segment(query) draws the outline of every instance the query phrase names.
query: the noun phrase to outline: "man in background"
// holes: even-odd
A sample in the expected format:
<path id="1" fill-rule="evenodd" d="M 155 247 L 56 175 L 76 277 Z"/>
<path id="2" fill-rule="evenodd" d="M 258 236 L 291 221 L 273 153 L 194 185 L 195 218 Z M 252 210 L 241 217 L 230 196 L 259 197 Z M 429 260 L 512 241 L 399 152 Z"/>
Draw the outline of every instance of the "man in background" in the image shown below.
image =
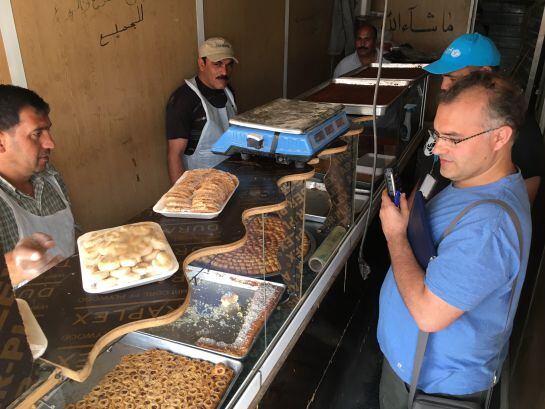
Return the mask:
<path id="1" fill-rule="evenodd" d="M 366 65 L 379 62 L 379 57 L 380 51 L 377 47 L 377 29 L 372 25 L 368 23 L 362 23 L 357 27 L 356 32 L 355 45 L 356 51 L 342 59 L 335 68 L 333 77 L 337 78 L 349 72 Z M 390 62 L 383 58 L 384 63 Z"/>
<path id="2" fill-rule="evenodd" d="M 168 170 L 170 179 L 173 184 L 187 169 L 208 168 L 213 167 L 225 160 L 226 156 L 212 153 L 211 149 L 213 145 L 229 126 L 229 119 L 236 114 L 237 110 L 233 93 L 228 84 L 230 79 L 234 63 L 239 63 L 235 57 L 233 48 L 229 42 L 223 38 L 215 37 L 207 39 L 198 49 L 198 72 L 196 76 L 188 80 L 172 94 L 167 104 L 166 111 L 166 134 L 168 141 Z"/>

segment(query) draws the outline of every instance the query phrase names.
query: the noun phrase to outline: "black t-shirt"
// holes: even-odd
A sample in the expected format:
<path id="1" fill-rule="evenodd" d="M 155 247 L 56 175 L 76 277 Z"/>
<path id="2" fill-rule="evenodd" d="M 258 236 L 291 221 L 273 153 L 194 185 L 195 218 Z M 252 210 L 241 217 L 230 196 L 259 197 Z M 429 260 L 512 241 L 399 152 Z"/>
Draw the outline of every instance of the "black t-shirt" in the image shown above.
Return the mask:
<path id="1" fill-rule="evenodd" d="M 190 156 L 196 148 L 201 134 L 206 122 L 206 116 L 204 108 L 198 95 L 185 83 L 174 91 L 168 101 L 166 109 L 166 136 L 168 140 L 182 138 L 189 139 L 185 154 Z M 197 77 L 195 77 L 198 89 L 205 98 L 216 108 L 225 108 L 227 101 L 227 96 L 224 90 L 218 90 L 209 88 Z"/>
<path id="2" fill-rule="evenodd" d="M 512 149 L 512 160 L 521 170 L 522 177 L 525 179 L 536 176 L 544 177 L 545 171 L 545 149 L 541 132 L 539 127 L 533 116 L 528 115 L 518 134 Z M 434 156 L 424 156 L 423 148 L 419 148 L 417 155 L 417 178 L 415 182 L 422 181 L 426 174 L 431 172 L 438 182 L 432 193 L 433 196 L 450 184 L 450 180 L 443 177 L 440 173 L 440 163 L 438 160 L 434 165 Z"/>

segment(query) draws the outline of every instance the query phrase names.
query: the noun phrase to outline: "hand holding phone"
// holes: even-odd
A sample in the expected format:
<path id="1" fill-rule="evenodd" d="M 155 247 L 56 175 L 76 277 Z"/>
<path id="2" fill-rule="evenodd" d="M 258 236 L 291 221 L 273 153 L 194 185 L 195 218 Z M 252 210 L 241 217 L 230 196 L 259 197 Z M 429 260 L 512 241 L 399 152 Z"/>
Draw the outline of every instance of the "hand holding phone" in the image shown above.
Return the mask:
<path id="1" fill-rule="evenodd" d="M 395 166 L 391 168 L 385 168 L 384 174 L 385 176 L 387 191 L 389 196 L 394 203 L 397 208 L 400 204 L 401 186 L 398 170 Z"/>

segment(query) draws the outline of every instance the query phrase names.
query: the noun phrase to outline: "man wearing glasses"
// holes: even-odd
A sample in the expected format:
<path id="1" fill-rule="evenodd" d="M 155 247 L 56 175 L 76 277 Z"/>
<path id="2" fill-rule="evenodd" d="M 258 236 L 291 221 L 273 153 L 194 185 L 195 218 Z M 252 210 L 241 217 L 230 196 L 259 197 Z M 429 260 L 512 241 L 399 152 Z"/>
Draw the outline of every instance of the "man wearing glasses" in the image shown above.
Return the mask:
<path id="1" fill-rule="evenodd" d="M 442 76 L 441 88 L 442 92 L 447 90 L 460 79 L 475 71 L 494 71 L 500 64 L 500 54 L 493 42 L 489 38 L 476 33 L 461 35 L 445 50 L 440 59 L 423 68 L 428 72 Z M 545 158 L 545 149 L 541 132 L 537 123 L 531 115 L 527 115 L 512 150 L 513 160 L 516 165 L 520 167 L 531 203 L 533 203 L 539 187 L 544 170 Z M 434 137 L 431 135 L 424 147 L 423 152 L 419 152 L 418 161 L 418 178 L 422 180 L 426 172 L 438 180 L 436 187 L 432 193 L 436 193 L 448 185 L 450 181 L 441 176 L 439 171 L 440 165 L 432 153 Z"/>
<path id="2" fill-rule="evenodd" d="M 510 333 L 514 314 L 524 279 L 530 245 L 531 230 L 530 205 L 521 173 L 512 162 L 511 149 L 524 118 L 522 93 L 514 84 L 495 73 L 476 71 L 459 80 L 441 96 L 434 123 L 436 143 L 432 153 L 439 158 L 442 175 L 453 182 L 428 202 L 427 208 L 433 240 L 437 249 L 437 257 L 430 261 L 425 271 L 418 264 L 407 238 L 409 210 L 405 196 L 401 196 L 400 209 L 383 193 L 380 217 L 392 263 L 384 281 L 380 295 L 380 309 L 377 335 L 384 359 L 380 390 L 381 409 L 406 408 L 417 341 L 418 329 L 431 333 L 417 387 L 429 394 L 438 394 L 483 403 L 496 371 L 505 357 Z M 457 222 L 450 234 L 442 238 L 443 233 L 459 213 L 470 204 L 485 199 L 500 199 L 513 209 L 522 226 L 522 254 L 520 250 L 517 230 L 507 212 L 497 204 L 487 203 L 474 207 Z M 513 294 L 513 311 L 508 312 Z"/>

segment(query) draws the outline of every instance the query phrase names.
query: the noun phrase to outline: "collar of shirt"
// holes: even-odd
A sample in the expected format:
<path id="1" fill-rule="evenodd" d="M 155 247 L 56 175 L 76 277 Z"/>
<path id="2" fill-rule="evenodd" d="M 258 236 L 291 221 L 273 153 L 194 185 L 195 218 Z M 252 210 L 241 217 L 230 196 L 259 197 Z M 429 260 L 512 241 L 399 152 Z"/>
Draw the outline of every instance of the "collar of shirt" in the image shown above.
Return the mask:
<path id="1" fill-rule="evenodd" d="M 31 176 L 30 181 L 33 187 L 34 196 L 30 196 L 14 187 L 11 183 L 1 176 L 0 177 L 0 187 L 9 194 L 17 199 L 24 197 L 25 198 L 36 201 L 41 204 L 41 198 L 43 191 L 45 181 L 45 177 L 50 176 L 54 176 L 58 172 L 48 165 L 43 171 L 38 173 Z"/>

